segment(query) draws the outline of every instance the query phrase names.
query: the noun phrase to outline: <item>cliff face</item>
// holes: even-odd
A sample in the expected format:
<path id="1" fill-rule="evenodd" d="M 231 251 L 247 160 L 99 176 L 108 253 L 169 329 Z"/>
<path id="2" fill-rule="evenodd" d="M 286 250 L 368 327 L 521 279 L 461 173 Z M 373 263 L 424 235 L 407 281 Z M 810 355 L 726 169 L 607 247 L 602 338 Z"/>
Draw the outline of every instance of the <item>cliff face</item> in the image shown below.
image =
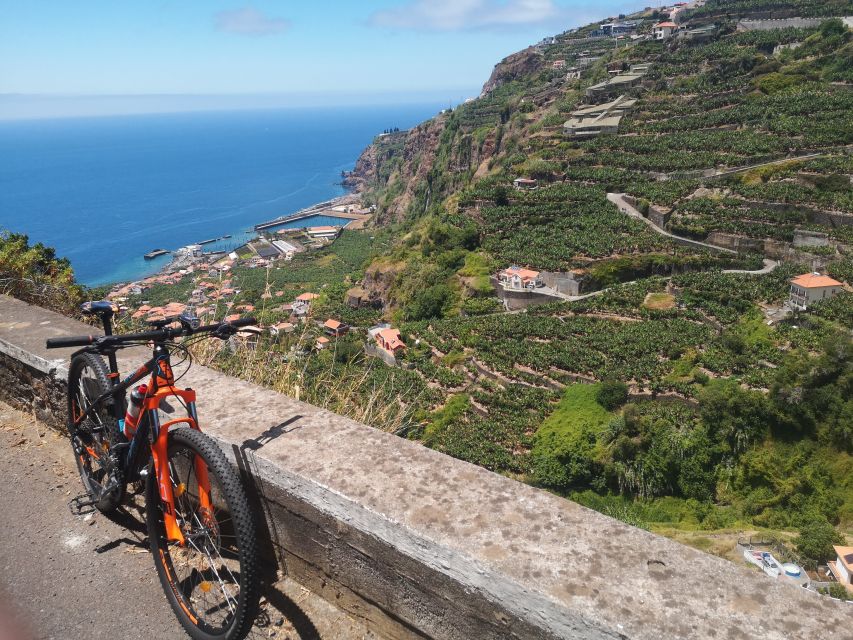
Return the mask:
<path id="1" fill-rule="evenodd" d="M 380 224 L 399 219 L 405 214 L 420 190 L 429 182 L 429 175 L 433 168 L 446 122 L 446 117 L 440 115 L 407 131 L 380 136 L 362 152 L 353 171 L 345 177 L 344 184 L 369 197 L 376 198 L 379 212 L 377 220 Z"/>
<path id="2" fill-rule="evenodd" d="M 400 220 L 408 214 L 418 215 L 427 211 L 431 205 L 441 201 L 473 176 L 482 177 L 488 172 L 491 160 L 501 149 L 501 139 L 506 132 L 509 113 L 503 104 L 488 95 L 504 84 L 536 75 L 546 66 L 542 55 L 534 46 L 509 56 L 496 65 L 478 100 L 471 104 L 461 105 L 454 114 L 443 113 L 408 131 L 381 135 L 361 154 L 353 171 L 345 176 L 344 183 L 378 205 L 377 223 L 382 224 Z"/>
<path id="3" fill-rule="evenodd" d="M 369 189 L 369 187 L 377 182 L 377 148 L 374 142 L 365 148 L 357 160 L 354 169 L 350 172 L 345 173 L 342 184 L 346 187 L 358 193 L 363 193 Z"/>
<path id="4" fill-rule="evenodd" d="M 486 95 L 506 82 L 530 76 L 540 69 L 544 67 L 543 55 L 534 47 L 530 47 L 507 57 L 496 65 L 490 77 L 483 87 L 481 97 Z"/>

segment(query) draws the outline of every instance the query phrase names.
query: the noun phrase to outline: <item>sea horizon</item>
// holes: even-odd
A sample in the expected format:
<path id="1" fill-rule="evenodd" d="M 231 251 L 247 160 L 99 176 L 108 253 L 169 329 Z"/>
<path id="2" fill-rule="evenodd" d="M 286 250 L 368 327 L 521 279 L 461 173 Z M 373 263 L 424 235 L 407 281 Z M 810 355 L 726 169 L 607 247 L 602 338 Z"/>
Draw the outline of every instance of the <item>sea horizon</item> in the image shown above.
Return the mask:
<path id="1" fill-rule="evenodd" d="M 158 272 L 171 261 L 169 256 L 144 261 L 143 254 L 155 249 L 171 249 L 230 234 L 231 239 L 205 246 L 206 250 L 233 249 L 254 234 L 254 225 L 348 193 L 341 183 L 341 172 L 351 170 L 361 152 L 379 132 L 395 126 L 405 130 L 438 113 L 443 105 L 434 103 L 411 105 L 321 107 L 182 112 L 0 121 L 0 146 L 10 151 L 0 158 L 0 229 L 27 234 L 32 242 L 41 242 L 70 260 L 78 280 L 89 287 L 136 280 Z"/>

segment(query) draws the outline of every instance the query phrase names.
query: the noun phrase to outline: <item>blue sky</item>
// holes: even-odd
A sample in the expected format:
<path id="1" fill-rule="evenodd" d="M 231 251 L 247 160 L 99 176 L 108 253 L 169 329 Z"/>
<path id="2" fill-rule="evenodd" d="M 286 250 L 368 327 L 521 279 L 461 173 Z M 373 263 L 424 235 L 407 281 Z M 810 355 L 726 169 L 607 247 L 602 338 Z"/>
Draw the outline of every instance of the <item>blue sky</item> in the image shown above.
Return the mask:
<path id="1" fill-rule="evenodd" d="M 259 0 L 247 3 L 239 0 L 0 0 L 0 94 L 74 95 L 198 95 L 234 101 L 236 96 L 308 95 L 319 101 L 351 100 L 355 95 L 374 96 L 383 101 L 434 94 L 441 99 L 460 99 L 476 93 L 500 58 L 561 30 L 641 6 L 639 2 L 558 0 L 337 0 L 306 2 Z"/>

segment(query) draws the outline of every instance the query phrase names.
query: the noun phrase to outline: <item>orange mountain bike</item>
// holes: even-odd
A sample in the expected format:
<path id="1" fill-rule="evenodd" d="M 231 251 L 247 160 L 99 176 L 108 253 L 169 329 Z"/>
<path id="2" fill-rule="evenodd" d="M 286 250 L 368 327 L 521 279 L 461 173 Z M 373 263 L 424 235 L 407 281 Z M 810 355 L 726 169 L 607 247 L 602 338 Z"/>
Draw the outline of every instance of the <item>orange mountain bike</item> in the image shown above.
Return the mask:
<path id="1" fill-rule="evenodd" d="M 149 544 L 160 580 L 170 605 L 188 634 L 196 640 L 232 640 L 246 637 L 257 613 L 259 595 L 255 523 L 240 479 L 217 444 L 200 431 L 194 390 L 177 388 L 171 362 L 172 352 L 181 352 L 189 367 L 188 342 L 176 343 L 176 338 L 194 336 L 227 339 L 240 327 L 257 323 L 251 318 L 199 327 L 198 319 L 182 315 L 151 323 L 152 331 L 119 335 L 112 334 L 112 318 L 118 309 L 112 302 L 85 302 L 83 313 L 101 317 L 105 335 L 48 339 L 47 348 L 84 347 L 72 355 L 68 378 L 68 431 L 86 494 L 77 500 L 77 507 L 94 507 L 106 513 L 120 505 L 128 486 L 144 486 Z M 125 379 L 120 381 L 116 357 L 118 349 L 153 344 L 153 357 Z M 184 416 L 169 419 L 174 410 L 170 400 L 182 407 Z M 127 400 L 127 391 L 148 377 L 147 383 L 133 388 Z"/>

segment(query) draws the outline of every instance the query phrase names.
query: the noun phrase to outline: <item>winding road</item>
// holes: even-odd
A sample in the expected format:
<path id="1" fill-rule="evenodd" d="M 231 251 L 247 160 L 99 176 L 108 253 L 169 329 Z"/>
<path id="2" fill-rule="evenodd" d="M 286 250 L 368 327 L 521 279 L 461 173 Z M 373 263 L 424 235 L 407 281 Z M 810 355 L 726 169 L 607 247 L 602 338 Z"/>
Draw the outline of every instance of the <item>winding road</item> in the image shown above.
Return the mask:
<path id="1" fill-rule="evenodd" d="M 667 231 L 646 217 L 635 207 L 626 200 L 627 195 L 623 193 L 607 193 L 607 199 L 618 207 L 620 211 L 643 222 L 653 230 L 661 235 L 681 243 L 722 253 L 737 255 L 737 251 L 713 245 L 703 242 L 675 235 Z M 751 270 L 735 269 L 723 270 L 723 273 L 735 273 L 757 275 L 770 273 L 780 264 L 776 261 L 768 258 L 763 259 L 764 266 L 758 270 Z"/>

